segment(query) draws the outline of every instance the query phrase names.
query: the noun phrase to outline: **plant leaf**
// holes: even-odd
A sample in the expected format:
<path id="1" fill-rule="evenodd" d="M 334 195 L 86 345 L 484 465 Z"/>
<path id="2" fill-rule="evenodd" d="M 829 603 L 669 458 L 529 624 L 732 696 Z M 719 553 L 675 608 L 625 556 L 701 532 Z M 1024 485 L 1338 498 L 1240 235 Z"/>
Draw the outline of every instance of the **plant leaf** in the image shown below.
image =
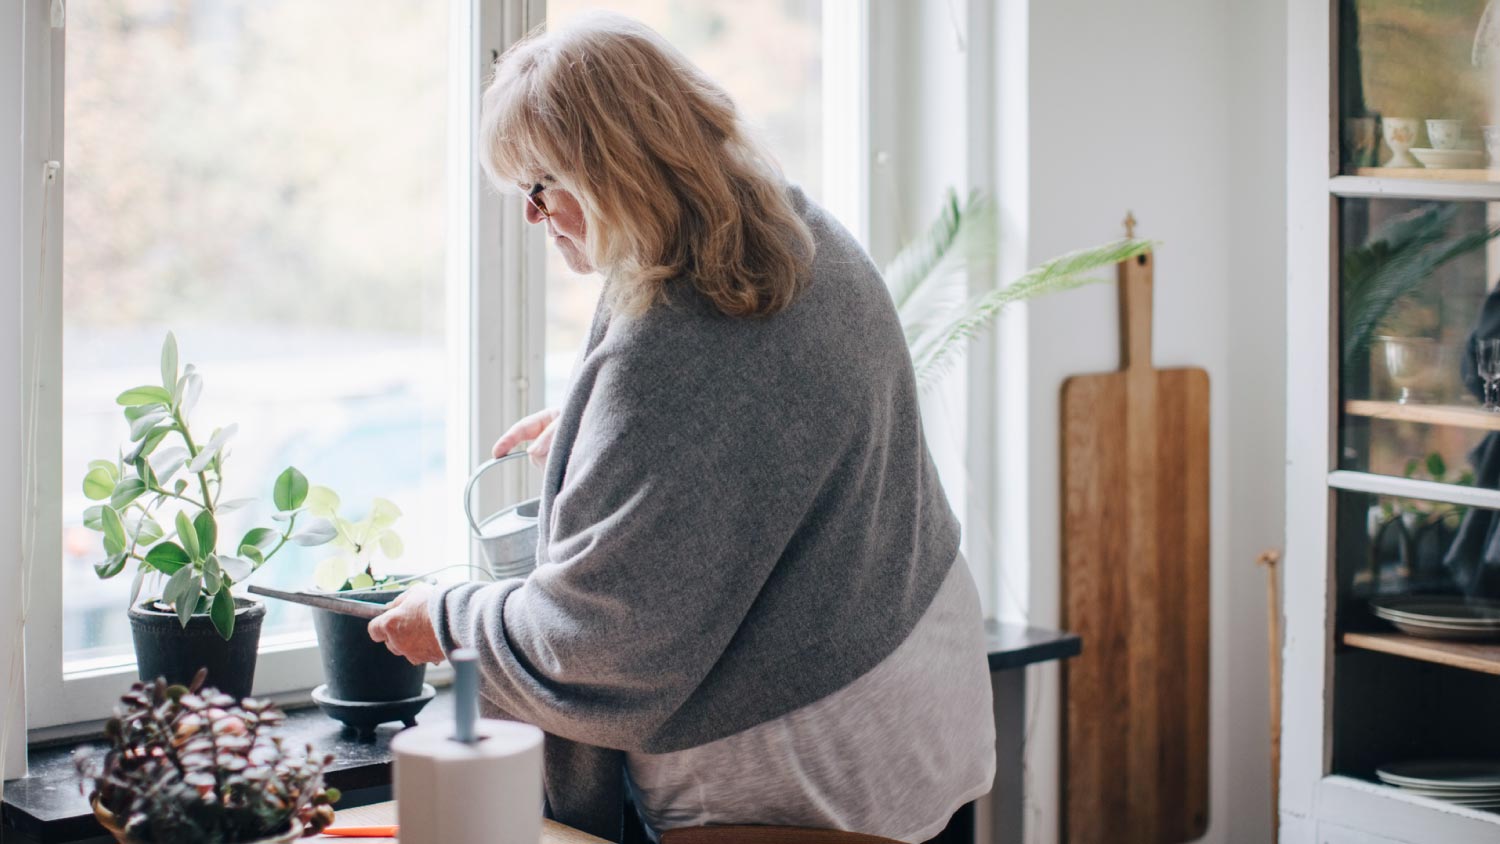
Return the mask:
<path id="1" fill-rule="evenodd" d="M 331 592 L 340 590 L 349 578 L 350 563 L 355 562 L 351 557 L 343 556 L 335 556 L 323 560 L 316 566 L 313 575 L 315 585 L 320 589 Z"/>
<path id="2" fill-rule="evenodd" d="M 96 469 L 102 470 L 109 475 L 112 481 L 118 481 L 119 477 L 119 469 L 117 465 L 114 461 L 102 460 L 93 460 L 88 463 L 87 471 L 91 472 Z"/>
<path id="3" fill-rule="evenodd" d="M 127 538 L 123 522 L 117 510 L 106 505 L 101 512 L 101 520 L 104 530 L 104 545 L 106 552 L 112 556 L 123 552 Z"/>
<path id="4" fill-rule="evenodd" d="M 234 583 L 241 582 L 253 573 L 255 567 L 251 560 L 240 557 L 230 556 L 220 556 L 218 559 L 223 572 Z"/>
<path id="5" fill-rule="evenodd" d="M 152 468 L 159 480 L 165 482 L 185 464 L 188 456 L 187 450 L 179 445 L 159 452 L 151 462 Z"/>
<path id="6" fill-rule="evenodd" d="M 178 355 L 177 344 L 173 333 L 169 331 L 164 340 L 161 355 L 161 363 L 162 385 L 164 389 L 169 391 L 174 389 L 177 381 Z"/>
<path id="7" fill-rule="evenodd" d="M 400 557 L 404 552 L 404 545 L 399 535 L 393 531 L 388 531 L 382 534 L 378 542 L 381 551 L 387 559 L 393 560 Z"/>
<path id="8" fill-rule="evenodd" d="M 171 576 L 163 592 L 163 599 L 174 606 L 181 624 L 184 628 L 196 609 L 202 589 L 201 580 L 191 566 L 184 566 Z"/>
<path id="9" fill-rule="evenodd" d="M 131 588 L 128 606 L 134 607 L 139 599 L 141 589 L 143 585 L 147 567 L 143 565 L 137 567 L 136 572 L 133 578 Z"/>
<path id="10" fill-rule="evenodd" d="M 367 589 L 375 585 L 374 578 L 369 574 L 365 572 L 360 572 L 348 580 L 349 590 L 354 590 Z"/>
<path id="11" fill-rule="evenodd" d="M 238 498 L 219 503 L 215 508 L 215 512 L 219 514 L 225 514 L 255 504 L 257 500 L 253 498 Z"/>
<path id="12" fill-rule="evenodd" d="M 164 409 L 158 409 L 141 416 L 130 423 L 130 441 L 135 442 L 142 440 L 152 429 L 156 424 L 169 417 L 169 413 Z"/>
<path id="13" fill-rule="evenodd" d="M 116 485 L 110 496 L 110 505 L 117 510 L 122 510 L 133 501 L 146 492 L 147 488 L 145 482 L 138 478 L 127 478 Z"/>
<path id="14" fill-rule="evenodd" d="M 377 497 L 373 499 L 371 511 L 367 519 L 373 531 L 383 530 L 392 524 L 402 515 L 402 511 L 392 501 Z"/>
<path id="15" fill-rule="evenodd" d="M 132 541 L 138 546 L 149 546 L 161 539 L 165 534 L 160 525 L 147 513 L 140 513 L 137 517 L 127 524 L 127 531 Z"/>
<path id="16" fill-rule="evenodd" d="M 146 563 L 156 570 L 168 575 L 173 575 L 190 563 L 191 559 L 187 552 L 175 542 L 165 541 L 155 545 L 147 552 L 144 559 Z"/>
<path id="17" fill-rule="evenodd" d="M 307 523 L 302 529 L 290 537 L 290 541 L 303 546 L 315 546 L 327 543 L 337 535 L 335 528 L 326 520 L 316 519 Z"/>
<path id="18" fill-rule="evenodd" d="M 235 604 L 230 590 L 226 587 L 215 592 L 210 613 L 211 620 L 222 638 L 227 640 L 232 636 L 235 622 Z"/>
<path id="19" fill-rule="evenodd" d="M 140 458 L 149 456 L 168 434 L 177 429 L 175 422 L 164 425 L 159 425 L 151 430 L 137 445 L 130 453 L 127 458 L 127 462 L 133 463 Z"/>
<path id="20" fill-rule="evenodd" d="M 185 511 L 179 511 L 176 516 L 175 525 L 179 541 L 191 560 L 196 561 L 202 559 L 203 553 L 199 545 L 196 530 Z"/>
<path id="21" fill-rule="evenodd" d="M 83 524 L 88 529 L 100 532 L 104 531 L 102 520 L 102 515 L 103 505 L 94 505 L 85 509 L 83 516 Z"/>
<path id="22" fill-rule="evenodd" d="M 86 497 L 91 500 L 102 500 L 110 497 L 115 485 L 115 481 L 111 474 L 100 468 L 95 468 L 88 471 L 83 482 L 83 491 Z"/>
<path id="23" fill-rule="evenodd" d="M 180 378 L 176 391 L 179 397 L 177 403 L 178 415 L 185 420 L 194 409 L 202 391 L 202 377 L 195 372 L 192 364 L 184 368 L 184 375 Z"/>
<path id="24" fill-rule="evenodd" d="M 318 485 L 310 486 L 303 504 L 311 515 L 331 520 L 336 514 L 341 502 L 339 496 L 330 488 Z"/>
<path id="25" fill-rule="evenodd" d="M 233 423 L 226 427 L 215 432 L 210 440 L 194 458 L 189 462 L 188 467 L 189 472 L 196 474 L 206 469 L 228 441 L 237 431 L 238 423 Z"/>
<path id="26" fill-rule="evenodd" d="M 123 569 L 128 558 L 126 554 L 122 552 L 113 555 L 104 561 L 94 564 L 94 569 L 99 579 L 108 579 L 114 577 Z"/>
<path id="27" fill-rule="evenodd" d="M 271 544 L 279 538 L 279 533 L 269 528 L 258 527 L 248 530 L 239 543 L 239 547 L 252 546 L 258 548 L 263 548 Z"/>
<path id="28" fill-rule="evenodd" d="M 172 399 L 171 392 L 161 387 L 153 385 L 143 385 L 122 392 L 116 399 L 118 405 L 130 407 L 157 404 L 169 404 Z"/>
<path id="29" fill-rule="evenodd" d="M 306 477 L 294 467 L 288 467 L 278 477 L 275 482 L 273 492 L 273 500 L 277 509 L 284 512 L 297 509 L 302 506 L 308 495 L 309 487 Z"/>
<path id="30" fill-rule="evenodd" d="M 193 521 L 200 555 L 206 558 L 215 551 L 217 544 L 217 524 L 213 513 L 207 510 L 202 510 L 195 517 Z"/>
<path id="31" fill-rule="evenodd" d="M 942 208 L 937 217 L 923 234 L 905 245 L 885 268 L 883 276 L 898 310 L 906 304 L 944 259 L 958 238 L 964 217 L 955 191 L 950 188 L 945 197 Z"/>
<path id="32" fill-rule="evenodd" d="M 1010 284 L 977 297 L 957 310 L 945 323 L 934 323 L 921 326 L 916 337 L 909 340 L 918 384 L 925 389 L 936 383 L 956 359 L 969 339 L 982 330 L 1006 307 L 1013 303 L 1106 280 L 1102 277 L 1089 277 L 1084 274 L 1110 267 L 1151 251 L 1152 242 L 1136 239 L 1123 239 L 1101 245 L 1069 252 L 1038 265 Z"/>
<path id="33" fill-rule="evenodd" d="M 1446 464 L 1440 453 L 1436 452 L 1431 452 L 1426 459 L 1426 464 L 1427 470 L 1432 479 L 1437 480 L 1442 480 L 1447 470 Z"/>

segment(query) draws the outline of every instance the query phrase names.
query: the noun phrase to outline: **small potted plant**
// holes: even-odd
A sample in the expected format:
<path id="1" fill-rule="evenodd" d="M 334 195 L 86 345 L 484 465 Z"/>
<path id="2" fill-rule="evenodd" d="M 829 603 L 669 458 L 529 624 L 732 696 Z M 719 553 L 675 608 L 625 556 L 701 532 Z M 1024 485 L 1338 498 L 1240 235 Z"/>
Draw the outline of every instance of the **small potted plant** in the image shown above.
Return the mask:
<path id="1" fill-rule="evenodd" d="M 258 601 L 234 595 L 231 590 L 288 544 L 319 545 L 334 537 L 332 525 L 302 515 L 309 484 L 293 466 L 283 470 L 272 485 L 278 527 L 254 527 L 223 552 L 218 518 L 253 499 L 224 500 L 224 467 L 237 425 L 217 429 L 204 441 L 197 437 L 188 420 L 202 390 L 202 377 L 190 363 L 179 372 L 176 340 L 169 332 L 161 352 L 162 384 L 133 387 L 116 397 L 129 427 L 130 447 L 114 460 L 92 460 L 82 483 L 85 496 L 98 503 L 85 510 L 84 525 L 102 534 L 104 559 L 93 567 L 100 579 L 114 578 L 133 562 L 137 566 L 128 608 L 140 678 L 163 676 L 171 683 L 184 683 L 205 667 L 216 686 L 232 696 L 245 697 L 251 691 L 264 606 Z M 152 597 L 139 597 L 148 576 L 160 587 Z M 167 507 L 175 511 L 170 518 L 158 518 Z"/>
<path id="2" fill-rule="evenodd" d="M 76 761 L 96 817 L 120 844 L 195 844 L 205 842 L 270 844 L 318 834 L 332 822 L 339 790 L 324 787 L 323 776 L 332 756 L 316 754 L 309 745 L 303 753 L 289 752 L 275 730 L 285 717 L 270 701 L 237 700 L 212 688 L 203 688 L 205 672 L 200 671 L 189 686 L 170 685 L 163 679 L 133 685 L 104 727 L 109 748 L 102 760 L 83 756 Z"/>
<path id="3" fill-rule="evenodd" d="M 313 613 L 327 685 L 314 690 L 314 699 L 331 715 L 366 735 L 378 724 L 388 720 L 408 721 L 426 704 L 425 664 L 414 665 L 370 638 L 365 619 L 315 608 Z M 346 598 L 382 604 L 393 600 L 416 578 L 390 573 L 388 563 L 402 556 L 405 546 L 393 526 L 402 513 L 395 503 L 383 498 L 374 498 L 367 513 L 356 522 L 340 515 L 340 497 L 328 487 L 312 486 L 306 496 L 305 511 L 332 526 L 334 536 L 329 545 L 338 551 L 320 562 L 313 573 L 316 588 Z"/>

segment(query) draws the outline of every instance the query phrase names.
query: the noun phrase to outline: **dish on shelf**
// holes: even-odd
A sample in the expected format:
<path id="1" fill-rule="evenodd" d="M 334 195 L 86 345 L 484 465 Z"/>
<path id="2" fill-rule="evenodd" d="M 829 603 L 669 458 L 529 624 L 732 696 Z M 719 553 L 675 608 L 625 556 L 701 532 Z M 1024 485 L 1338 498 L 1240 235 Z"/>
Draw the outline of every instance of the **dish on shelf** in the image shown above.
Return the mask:
<path id="1" fill-rule="evenodd" d="M 1409 153 L 1428 169 L 1471 169 L 1484 167 L 1486 159 L 1485 152 L 1478 150 L 1418 148 L 1414 147 L 1409 149 Z"/>
<path id="2" fill-rule="evenodd" d="M 1396 787 L 1408 792 L 1473 808 L 1489 809 L 1500 808 L 1500 760 L 1423 760 L 1389 764 L 1376 769 L 1376 776 L 1384 784 Z"/>
<path id="3" fill-rule="evenodd" d="M 1389 622 L 1406 634 L 1427 638 L 1479 641 L 1500 638 L 1500 601 L 1449 596 L 1402 596 L 1373 599 L 1370 605 L 1375 616 Z"/>

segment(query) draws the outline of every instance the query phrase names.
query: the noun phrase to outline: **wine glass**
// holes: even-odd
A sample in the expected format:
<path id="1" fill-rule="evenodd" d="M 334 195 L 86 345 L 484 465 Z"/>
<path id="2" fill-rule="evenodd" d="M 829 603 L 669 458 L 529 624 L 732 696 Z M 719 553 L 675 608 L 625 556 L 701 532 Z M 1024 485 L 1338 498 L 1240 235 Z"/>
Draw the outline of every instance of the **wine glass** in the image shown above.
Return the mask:
<path id="1" fill-rule="evenodd" d="M 1401 389 L 1397 402 L 1405 405 L 1414 399 L 1413 389 L 1426 383 L 1437 370 L 1440 357 L 1438 344 L 1430 338 L 1396 337 L 1383 337 L 1386 368 L 1392 383 Z M 1496 378 L 1500 378 L 1498 369 Z"/>
<path id="2" fill-rule="evenodd" d="M 1476 340 L 1476 372 L 1484 381 L 1484 408 L 1492 412 L 1500 410 L 1500 404 L 1497 404 L 1497 382 L 1500 382 L 1500 338 Z"/>

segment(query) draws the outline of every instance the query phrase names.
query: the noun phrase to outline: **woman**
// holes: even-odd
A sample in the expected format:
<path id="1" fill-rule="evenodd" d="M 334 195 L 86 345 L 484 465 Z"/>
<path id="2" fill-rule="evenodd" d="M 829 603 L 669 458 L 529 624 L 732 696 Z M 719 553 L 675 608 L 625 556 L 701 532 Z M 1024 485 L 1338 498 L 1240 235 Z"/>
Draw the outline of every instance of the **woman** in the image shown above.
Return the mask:
<path id="1" fill-rule="evenodd" d="M 651 832 L 710 823 L 756 823 L 845 829 L 916 842 L 939 833 L 956 807 L 988 791 L 994 773 L 993 727 L 977 590 L 958 552 L 959 532 L 923 441 L 910 358 L 889 296 L 871 259 L 836 221 L 783 179 L 773 162 L 751 143 L 728 95 L 653 32 L 619 16 L 601 16 L 515 45 L 499 61 L 482 110 L 483 165 L 494 183 L 525 195 L 528 221 L 542 224 L 575 272 L 599 271 L 606 279 L 586 348 L 562 409 L 523 419 L 495 444 L 497 456 L 529 438 L 534 459 L 545 459 L 537 569 L 528 579 L 410 591 L 370 628 L 373 636 L 414 661 L 437 662 L 456 646 L 480 649 L 486 711 L 536 724 L 548 733 L 546 787 L 550 812 L 563 821 L 615 840 L 626 784 Z"/>

